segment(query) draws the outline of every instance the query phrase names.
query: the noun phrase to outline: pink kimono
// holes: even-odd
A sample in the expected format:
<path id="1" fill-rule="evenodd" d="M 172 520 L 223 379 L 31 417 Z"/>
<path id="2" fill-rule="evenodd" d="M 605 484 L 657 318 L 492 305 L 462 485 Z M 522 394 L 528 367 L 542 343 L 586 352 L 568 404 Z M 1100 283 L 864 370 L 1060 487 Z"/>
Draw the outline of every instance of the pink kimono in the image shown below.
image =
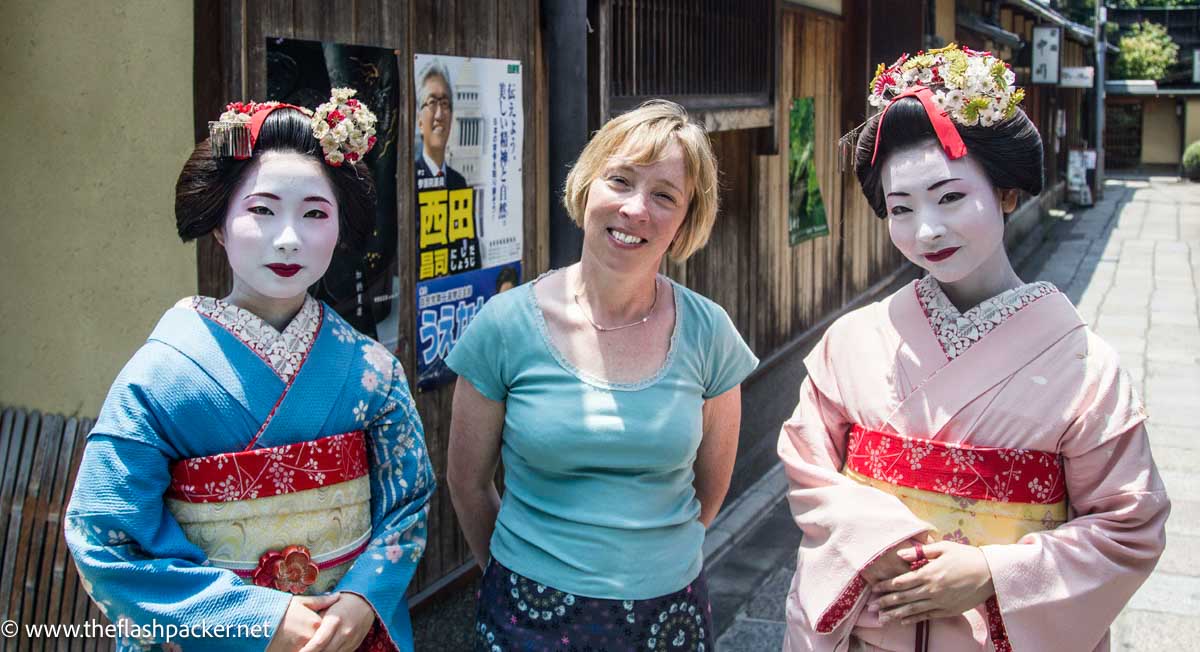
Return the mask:
<path id="1" fill-rule="evenodd" d="M 912 650 L 918 635 L 916 625 L 882 624 L 864 608 L 871 590 L 858 572 L 894 545 L 922 533 L 981 547 L 991 571 L 996 596 L 960 617 L 928 621 L 926 644 L 929 650 L 1108 650 L 1108 627 L 1152 570 L 1163 549 L 1169 502 L 1151 455 L 1144 425 L 1146 415 L 1114 352 L 1086 327 L 1068 299 L 1048 283 L 1025 284 L 960 314 L 930 276 L 835 322 L 805 361 L 808 372 L 795 413 L 783 426 L 777 448 L 790 478 L 789 506 L 803 535 L 787 606 L 786 651 L 867 649 Z"/>

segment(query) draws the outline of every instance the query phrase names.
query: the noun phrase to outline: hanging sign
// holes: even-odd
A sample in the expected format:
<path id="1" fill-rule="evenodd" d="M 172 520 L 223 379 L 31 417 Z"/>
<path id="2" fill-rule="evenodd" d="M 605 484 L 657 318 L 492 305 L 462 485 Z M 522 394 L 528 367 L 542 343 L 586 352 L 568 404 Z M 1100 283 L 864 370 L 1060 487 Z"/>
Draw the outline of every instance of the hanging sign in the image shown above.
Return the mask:
<path id="1" fill-rule="evenodd" d="M 1056 26 L 1035 26 L 1033 30 L 1032 49 L 1032 83 L 1057 85 L 1059 83 L 1060 61 L 1061 27 Z"/>
<path id="2" fill-rule="evenodd" d="M 1062 68 L 1061 75 L 1060 86 L 1066 88 L 1078 88 L 1089 89 L 1094 87 L 1094 67 L 1090 66 L 1082 67 L 1066 67 Z"/>

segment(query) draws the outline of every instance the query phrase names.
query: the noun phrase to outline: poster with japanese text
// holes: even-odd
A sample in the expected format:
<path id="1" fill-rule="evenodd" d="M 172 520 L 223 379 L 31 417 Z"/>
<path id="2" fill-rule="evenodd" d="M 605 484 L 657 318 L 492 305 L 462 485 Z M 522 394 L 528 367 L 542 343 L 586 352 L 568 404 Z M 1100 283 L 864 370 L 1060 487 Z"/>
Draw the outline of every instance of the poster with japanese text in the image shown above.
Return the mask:
<path id="1" fill-rule="evenodd" d="M 481 304 L 498 291 L 486 281 L 517 274 L 509 283 L 518 284 L 523 244 L 523 203 L 522 164 L 523 147 L 522 64 L 517 61 L 418 54 L 414 56 L 414 100 L 416 113 L 414 143 L 418 356 L 417 388 L 429 390 L 454 378 L 441 361 Z M 446 298 L 465 291 L 471 287 L 470 300 Z"/>

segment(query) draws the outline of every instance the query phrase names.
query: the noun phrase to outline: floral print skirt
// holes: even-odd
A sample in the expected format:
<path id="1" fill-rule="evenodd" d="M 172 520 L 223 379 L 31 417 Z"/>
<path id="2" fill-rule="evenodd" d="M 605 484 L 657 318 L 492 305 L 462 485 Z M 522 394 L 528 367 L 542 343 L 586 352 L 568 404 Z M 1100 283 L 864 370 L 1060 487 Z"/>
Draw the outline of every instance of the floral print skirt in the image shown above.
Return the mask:
<path id="1" fill-rule="evenodd" d="M 541 584 L 508 569 L 493 559 L 488 565 L 478 594 L 474 651 L 479 652 L 710 652 L 714 649 L 711 610 L 703 574 L 685 588 L 671 594 L 643 600 L 621 600 L 581 597 Z"/>

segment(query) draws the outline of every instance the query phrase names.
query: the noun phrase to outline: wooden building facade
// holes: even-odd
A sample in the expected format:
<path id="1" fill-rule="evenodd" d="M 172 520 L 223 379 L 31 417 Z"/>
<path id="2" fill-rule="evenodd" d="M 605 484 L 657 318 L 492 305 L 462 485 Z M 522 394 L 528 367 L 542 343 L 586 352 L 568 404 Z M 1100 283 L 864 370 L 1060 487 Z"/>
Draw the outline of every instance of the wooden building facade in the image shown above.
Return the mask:
<path id="1" fill-rule="evenodd" d="M 550 131 L 555 121 L 573 120 L 570 128 L 586 136 L 608 118 L 654 96 L 678 100 L 709 127 L 722 172 L 721 211 L 709 245 L 684 264 L 667 264 L 665 273 L 723 305 L 755 352 L 764 359 L 795 345 L 798 337 L 901 266 L 902 259 L 889 242 L 884 222 L 871 215 L 851 173 L 840 166 L 837 142 L 865 116 L 865 98 L 848 97 L 846 90 L 866 88 L 871 60 L 895 58 L 910 43 L 920 43 L 924 15 L 911 16 L 907 38 L 892 15 L 870 51 L 862 48 L 873 13 L 881 26 L 890 4 L 851 0 L 814 7 L 782 2 L 583 0 L 573 4 L 529 0 L 354 2 L 333 5 L 315 0 L 197 2 L 196 138 L 206 135 L 207 122 L 228 100 L 269 97 L 266 45 L 273 39 L 294 39 L 392 48 L 401 63 L 397 150 L 399 297 L 415 295 L 416 263 L 403 257 L 414 249 L 412 178 L 413 130 L 412 65 L 414 53 L 511 59 L 523 62 L 524 152 L 524 280 L 578 258 L 578 234 L 559 206 L 559 193 L 570 159 Z M 445 477 L 452 385 L 416 394 L 439 487 L 431 508 L 429 545 L 413 586 L 417 603 L 471 570 L 471 557 L 453 511 Z M 795 97 L 813 98 L 815 124 L 814 155 L 829 233 L 791 246 L 788 231 L 788 108 Z M 733 494 L 749 485 L 773 458 L 773 432 L 744 432 Z M 209 239 L 199 243 L 199 291 L 221 297 L 231 283 L 221 249 Z M 583 78 L 557 79 L 568 92 L 586 97 L 581 110 L 568 111 L 556 102 L 551 75 L 571 47 L 587 71 Z M 401 311 L 397 352 L 406 369 L 415 369 L 413 314 Z M 754 402 L 753 376 L 747 383 L 746 403 Z M 585 42 L 563 36 L 570 30 L 587 35 Z M 586 141 L 578 138 L 569 147 L 576 155 Z"/>
<path id="2" fill-rule="evenodd" d="M 772 367 L 799 366 L 799 356 L 829 320 L 911 269 L 891 244 L 885 222 L 871 214 L 848 162 L 840 161 L 838 140 L 867 117 L 866 89 L 875 65 L 926 46 L 932 23 L 945 19 L 941 0 L 496 0 L 197 0 L 195 5 L 194 99 L 196 140 L 207 136 L 207 125 L 230 100 L 271 99 L 267 72 L 270 45 L 282 39 L 383 48 L 396 55 L 400 108 L 394 115 L 396 238 L 398 300 L 409 306 L 417 286 L 414 168 L 414 55 L 428 54 L 520 61 L 524 135 L 522 155 L 523 220 L 522 281 L 578 259 L 581 234 L 566 216 L 559 198 L 567 170 L 591 133 L 607 119 L 653 96 L 676 99 L 709 128 L 721 170 L 721 211 L 708 246 L 683 264 L 665 264 L 665 273 L 722 305 L 764 364 L 746 382 L 743 394 L 743 426 L 730 499 L 747 488 L 775 463 L 774 443 L 784 412 L 761 409 L 765 396 L 786 407 L 795 401 L 769 377 Z M 445 477 L 452 384 L 415 394 L 440 487 L 431 505 L 428 546 L 411 590 L 416 604 L 470 576 L 474 565 L 452 508 Z M 824 212 L 825 233 L 794 240 L 789 225 L 789 128 L 794 100 L 812 98 L 812 160 Z M 231 281 L 221 249 L 208 238 L 198 244 L 198 292 L 223 297 Z M 394 348 L 411 377 L 416 366 L 417 324 L 412 310 L 401 309 Z M 1076 101 L 1072 95 L 1043 100 L 1035 93 L 1030 113 L 1047 136 L 1053 107 Z M 1071 122 L 1067 132 L 1078 138 L 1079 126 Z"/>
<path id="3" fill-rule="evenodd" d="M 1042 134 L 1044 147 L 1045 187 L 1049 194 L 1057 196 L 1063 193 L 1069 150 L 1095 147 L 1091 135 L 1094 129 L 1093 112 L 1089 89 L 1063 87 L 1057 83 L 1032 84 L 1032 66 L 1035 26 L 1054 26 L 1060 29 L 1058 69 L 1087 67 L 1094 64 L 1093 38 L 1089 28 L 1069 21 L 1050 8 L 1031 0 L 966 0 L 957 5 L 955 40 L 974 49 L 992 52 L 1010 64 L 1017 76 L 1017 82 L 1026 92 L 1023 108 Z"/>

